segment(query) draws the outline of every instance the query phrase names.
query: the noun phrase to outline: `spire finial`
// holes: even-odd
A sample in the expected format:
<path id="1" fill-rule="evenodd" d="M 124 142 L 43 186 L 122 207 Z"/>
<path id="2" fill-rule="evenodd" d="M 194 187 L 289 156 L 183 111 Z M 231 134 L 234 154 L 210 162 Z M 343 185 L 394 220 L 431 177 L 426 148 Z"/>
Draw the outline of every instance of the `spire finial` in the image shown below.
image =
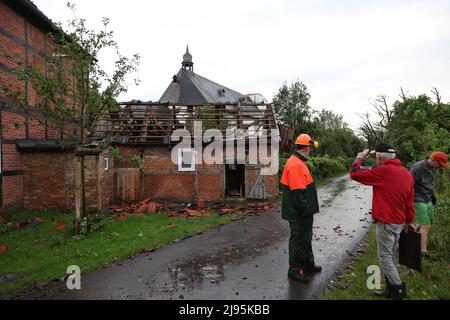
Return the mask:
<path id="1" fill-rule="evenodd" d="M 184 69 L 188 70 L 193 71 L 193 63 L 192 56 L 189 52 L 189 48 L 187 44 L 186 51 L 186 52 L 183 56 L 183 60 L 182 65 Z"/>

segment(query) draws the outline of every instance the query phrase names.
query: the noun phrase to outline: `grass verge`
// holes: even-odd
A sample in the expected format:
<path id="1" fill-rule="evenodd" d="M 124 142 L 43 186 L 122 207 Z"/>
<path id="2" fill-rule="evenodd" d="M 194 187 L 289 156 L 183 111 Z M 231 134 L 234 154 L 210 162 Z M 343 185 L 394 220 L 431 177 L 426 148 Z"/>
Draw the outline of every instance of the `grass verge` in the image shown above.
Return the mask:
<path id="1" fill-rule="evenodd" d="M 445 197 L 436 207 L 436 219 L 431 229 L 430 234 L 429 246 L 430 252 L 430 260 L 424 260 L 422 264 L 422 272 L 420 273 L 402 266 L 399 269 L 402 281 L 406 283 L 407 287 L 408 299 L 415 300 L 422 300 L 441 299 L 446 300 L 450 299 L 450 261 L 450 252 L 449 248 L 450 234 L 450 199 Z M 370 231 L 365 241 L 368 247 L 367 251 L 357 258 L 352 265 L 352 267 L 347 269 L 341 279 L 337 280 L 333 288 L 320 296 L 319 299 L 324 300 L 370 300 L 381 299 L 374 295 L 372 291 L 367 288 L 366 282 L 369 275 L 366 271 L 368 266 L 373 265 L 378 265 L 376 243 L 375 226 Z"/>
<path id="2" fill-rule="evenodd" d="M 139 253 L 157 248 L 243 217 L 239 215 L 223 215 L 215 214 L 194 219 L 183 217 L 169 218 L 165 213 L 155 213 L 138 216 L 129 216 L 127 221 L 116 221 L 109 216 L 105 217 L 103 226 L 99 230 L 84 236 L 74 236 L 73 213 L 64 213 L 51 211 L 37 213 L 23 212 L 12 214 L 9 221 L 14 223 L 40 217 L 45 221 L 32 229 L 25 229 L 9 231 L 0 234 L 0 246 L 6 246 L 8 251 L 0 255 L 0 276 L 12 275 L 12 280 L 0 283 L 0 295 L 18 293 L 26 287 L 33 284 L 51 281 L 65 276 L 68 265 L 77 265 L 85 272 L 135 255 Z M 64 223 L 67 227 L 59 232 L 55 230 L 55 222 Z"/>

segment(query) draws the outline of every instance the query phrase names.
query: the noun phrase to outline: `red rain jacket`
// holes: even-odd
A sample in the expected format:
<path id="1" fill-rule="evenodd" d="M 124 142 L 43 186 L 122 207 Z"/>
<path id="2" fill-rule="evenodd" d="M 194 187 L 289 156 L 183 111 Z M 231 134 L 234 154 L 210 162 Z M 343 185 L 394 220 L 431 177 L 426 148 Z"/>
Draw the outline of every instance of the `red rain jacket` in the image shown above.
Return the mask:
<path id="1" fill-rule="evenodd" d="M 373 186 L 372 217 L 375 221 L 387 224 L 408 224 L 413 223 L 415 215 L 414 198 L 414 180 L 410 172 L 402 166 L 400 160 L 396 159 L 388 159 L 383 164 L 370 169 L 361 169 L 361 161 L 355 161 L 350 170 L 350 178 L 365 185 Z"/>

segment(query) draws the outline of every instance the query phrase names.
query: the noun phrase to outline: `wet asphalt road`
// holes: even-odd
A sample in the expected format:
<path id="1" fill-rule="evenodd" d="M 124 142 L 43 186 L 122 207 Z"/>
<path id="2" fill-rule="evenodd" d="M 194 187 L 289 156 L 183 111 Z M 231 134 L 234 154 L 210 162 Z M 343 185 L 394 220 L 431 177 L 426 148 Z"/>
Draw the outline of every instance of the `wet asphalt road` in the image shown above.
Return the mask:
<path id="1" fill-rule="evenodd" d="M 337 270 L 345 264 L 349 257 L 348 253 L 353 251 L 370 227 L 371 188 L 357 184 L 346 176 L 334 179 L 318 191 L 321 205 L 321 212 L 315 216 L 314 226 L 313 249 L 317 263 L 323 265 L 323 272 L 314 276 L 313 281 L 306 285 L 287 278 L 288 260 L 287 252 L 289 233 L 288 223 L 280 218 L 279 208 L 263 214 L 232 223 L 149 253 L 137 256 L 132 259 L 90 272 L 82 275 L 81 282 L 82 290 L 68 290 L 63 282 L 55 282 L 39 291 L 34 290 L 18 298 L 25 299 L 183 299 L 250 299 L 312 299 L 324 290 Z"/>

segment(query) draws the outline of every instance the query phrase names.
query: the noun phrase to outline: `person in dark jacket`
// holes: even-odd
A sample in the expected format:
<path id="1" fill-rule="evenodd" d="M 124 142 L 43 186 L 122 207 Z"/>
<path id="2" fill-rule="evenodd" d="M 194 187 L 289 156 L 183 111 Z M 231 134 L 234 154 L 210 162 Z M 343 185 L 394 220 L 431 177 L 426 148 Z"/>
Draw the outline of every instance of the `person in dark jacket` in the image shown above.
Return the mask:
<path id="1" fill-rule="evenodd" d="M 401 281 L 399 273 L 396 266 L 395 254 L 401 231 L 406 227 L 409 230 L 413 230 L 413 223 L 415 215 L 414 200 L 414 181 L 410 172 L 402 166 L 400 160 L 396 159 L 395 149 L 387 144 L 381 144 L 375 149 L 377 166 L 369 169 L 363 169 L 362 165 L 369 155 L 368 150 L 358 153 L 356 161 L 351 165 L 350 178 L 365 185 L 373 186 L 372 217 L 376 224 L 377 247 L 379 264 L 386 278 L 386 290 L 382 292 L 376 290 L 375 294 L 389 298 L 402 299 L 406 296 L 406 285 Z"/>
<path id="2" fill-rule="evenodd" d="M 312 239 L 313 215 L 319 212 L 319 207 L 317 193 L 315 184 L 306 163 L 312 146 L 318 148 L 318 142 L 313 140 L 308 134 L 301 134 L 296 141 L 296 149 L 294 153 L 287 161 L 282 174 L 281 183 L 283 187 L 282 194 L 282 218 L 289 221 L 290 228 L 289 251 L 289 265 L 288 276 L 302 282 L 306 283 L 310 281 L 310 277 L 305 273 L 319 272 L 323 269 L 315 264 L 311 243 Z"/>
<path id="3" fill-rule="evenodd" d="M 414 197 L 416 214 L 415 222 L 421 235 L 421 246 L 422 258 L 427 258 L 428 256 L 427 250 L 428 236 L 431 225 L 434 219 L 433 193 L 434 189 L 434 184 L 436 173 L 439 168 L 448 168 L 448 155 L 442 152 L 434 152 L 429 158 L 418 162 L 411 167 L 411 172 L 414 178 L 414 187 L 415 193 Z"/>

